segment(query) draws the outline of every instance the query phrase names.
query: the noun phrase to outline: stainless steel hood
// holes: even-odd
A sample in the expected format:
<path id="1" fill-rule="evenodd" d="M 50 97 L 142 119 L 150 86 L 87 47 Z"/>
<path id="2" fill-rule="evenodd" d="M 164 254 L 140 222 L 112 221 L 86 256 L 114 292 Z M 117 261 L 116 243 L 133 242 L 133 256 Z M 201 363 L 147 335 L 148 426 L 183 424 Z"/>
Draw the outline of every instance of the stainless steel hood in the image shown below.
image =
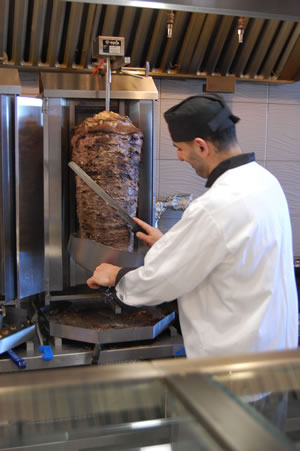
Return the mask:
<path id="1" fill-rule="evenodd" d="M 0 74 L 0 94 L 11 95 L 20 95 L 21 93 L 21 86 L 18 71 L 16 70 L 10 70 L 6 68 L 1 68 L 3 69 Z"/>
<path id="2" fill-rule="evenodd" d="M 89 74 L 82 74 L 70 73 L 66 74 L 42 73 L 41 76 L 40 87 L 44 97 L 69 98 L 93 98 L 104 99 L 106 95 L 105 80 L 101 77 L 93 77 Z M 111 82 L 110 99 L 153 100 L 158 100 L 158 91 L 151 77 L 137 77 L 130 75 L 123 74 L 121 75 L 113 75 Z"/>
<path id="3" fill-rule="evenodd" d="M 246 0 L 168 0 L 164 2 L 109 0 L 70 1 L 58 0 L 0 0 L 1 13 L 0 20 L 0 57 L 3 57 L 2 66 L 33 70 L 77 71 L 88 72 L 92 71 L 91 42 L 97 35 L 125 37 L 126 55 L 131 57 L 130 67 L 137 68 L 144 67 L 148 60 L 150 64 L 150 75 L 162 77 L 194 77 L 205 78 L 211 76 L 218 76 L 265 81 L 292 81 L 300 79 L 300 13 L 299 0 Z M 239 44 L 237 34 L 239 15 L 245 16 L 245 29 L 243 43 Z M 167 18 L 170 8 L 175 12 L 172 37 L 167 39 Z"/>

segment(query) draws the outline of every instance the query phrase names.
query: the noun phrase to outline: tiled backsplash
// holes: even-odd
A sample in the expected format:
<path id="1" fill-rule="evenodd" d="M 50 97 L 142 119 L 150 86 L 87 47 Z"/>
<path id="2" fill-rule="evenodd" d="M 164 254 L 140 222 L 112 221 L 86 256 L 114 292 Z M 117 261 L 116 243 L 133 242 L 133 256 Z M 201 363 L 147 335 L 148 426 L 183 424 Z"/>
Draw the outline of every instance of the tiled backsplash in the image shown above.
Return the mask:
<path id="1" fill-rule="evenodd" d="M 223 94 L 235 114 L 242 119 L 237 125 L 237 134 L 240 145 L 244 152 L 255 152 L 257 161 L 271 171 L 279 180 L 285 192 L 290 210 L 293 230 L 294 248 L 294 256 L 300 256 L 300 82 L 289 84 L 274 83 L 270 84 L 255 82 L 241 82 L 236 82 L 236 91 L 232 94 Z M 188 96 L 203 92 L 203 80 L 180 80 L 156 79 L 155 82 L 159 92 L 158 110 L 157 119 L 158 140 L 157 147 L 157 199 L 163 199 L 169 195 L 180 193 L 193 193 L 194 197 L 201 195 L 205 190 L 205 180 L 199 178 L 188 165 L 177 160 L 176 152 L 171 142 L 166 124 L 163 117 L 163 112 Z M 182 212 L 166 212 L 161 219 L 160 226 L 164 231 L 180 218 Z"/>

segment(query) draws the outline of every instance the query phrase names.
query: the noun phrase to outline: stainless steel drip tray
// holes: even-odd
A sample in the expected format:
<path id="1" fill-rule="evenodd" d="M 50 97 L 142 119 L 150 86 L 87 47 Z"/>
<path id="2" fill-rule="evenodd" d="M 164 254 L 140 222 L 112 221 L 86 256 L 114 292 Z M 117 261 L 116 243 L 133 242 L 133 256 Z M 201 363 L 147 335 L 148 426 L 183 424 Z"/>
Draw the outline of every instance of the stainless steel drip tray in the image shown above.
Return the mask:
<path id="1" fill-rule="evenodd" d="M 100 301 L 92 301 L 87 301 L 81 305 L 77 303 L 66 311 L 50 315 L 50 336 L 59 337 L 83 342 L 100 344 L 115 343 L 119 343 L 154 339 L 165 329 L 172 323 L 175 318 L 175 312 L 165 315 L 155 308 L 148 308 L 131 311 L 125 310 L 121 313 L 116 315 L 109 307 Z"/>

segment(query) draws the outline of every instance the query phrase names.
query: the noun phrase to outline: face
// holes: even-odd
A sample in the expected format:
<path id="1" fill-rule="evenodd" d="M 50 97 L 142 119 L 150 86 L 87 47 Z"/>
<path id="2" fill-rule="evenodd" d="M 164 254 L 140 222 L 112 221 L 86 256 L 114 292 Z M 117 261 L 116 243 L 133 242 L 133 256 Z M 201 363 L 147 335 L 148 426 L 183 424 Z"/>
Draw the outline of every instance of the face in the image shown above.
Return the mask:
<path id="1" fill-rule="evenodd" d="M 177 156 L 180 161 L 184 161 L 188 163 L 193 167 L 195 171 L 200 177 L 207 178 L 208 176 L 208 171 L 207 162 L 205 156 L 206 154 L 202 152 L 202 148 L 200 144 L 197 140 L 190 142 L 174 142 L 173 144 L 176 148 L 177 152 Z"/>

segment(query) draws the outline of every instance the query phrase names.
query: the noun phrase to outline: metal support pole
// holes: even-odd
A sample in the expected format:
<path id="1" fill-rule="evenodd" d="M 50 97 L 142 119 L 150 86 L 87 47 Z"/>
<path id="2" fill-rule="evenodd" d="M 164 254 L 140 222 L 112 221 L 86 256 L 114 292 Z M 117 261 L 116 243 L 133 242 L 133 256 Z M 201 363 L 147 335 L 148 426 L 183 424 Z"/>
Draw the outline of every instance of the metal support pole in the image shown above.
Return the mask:
<path id="1" fill-rule="evenodd" d="M 92 361 L 91 363 L 95 365 L 99 365 L 100 356 L 101 350 L 101 345 L 100 343 L 96 343 L 94 348 L 93 351 L 92 357 Z"/>
<path id="2" fill-rule="evenodd" d="M 106 111 L 110 111 L 110 93 L 111 75 L 111 71 L 110 58 L 108 57 L 106 57 L 106 94 L 105 105 Z"/>

